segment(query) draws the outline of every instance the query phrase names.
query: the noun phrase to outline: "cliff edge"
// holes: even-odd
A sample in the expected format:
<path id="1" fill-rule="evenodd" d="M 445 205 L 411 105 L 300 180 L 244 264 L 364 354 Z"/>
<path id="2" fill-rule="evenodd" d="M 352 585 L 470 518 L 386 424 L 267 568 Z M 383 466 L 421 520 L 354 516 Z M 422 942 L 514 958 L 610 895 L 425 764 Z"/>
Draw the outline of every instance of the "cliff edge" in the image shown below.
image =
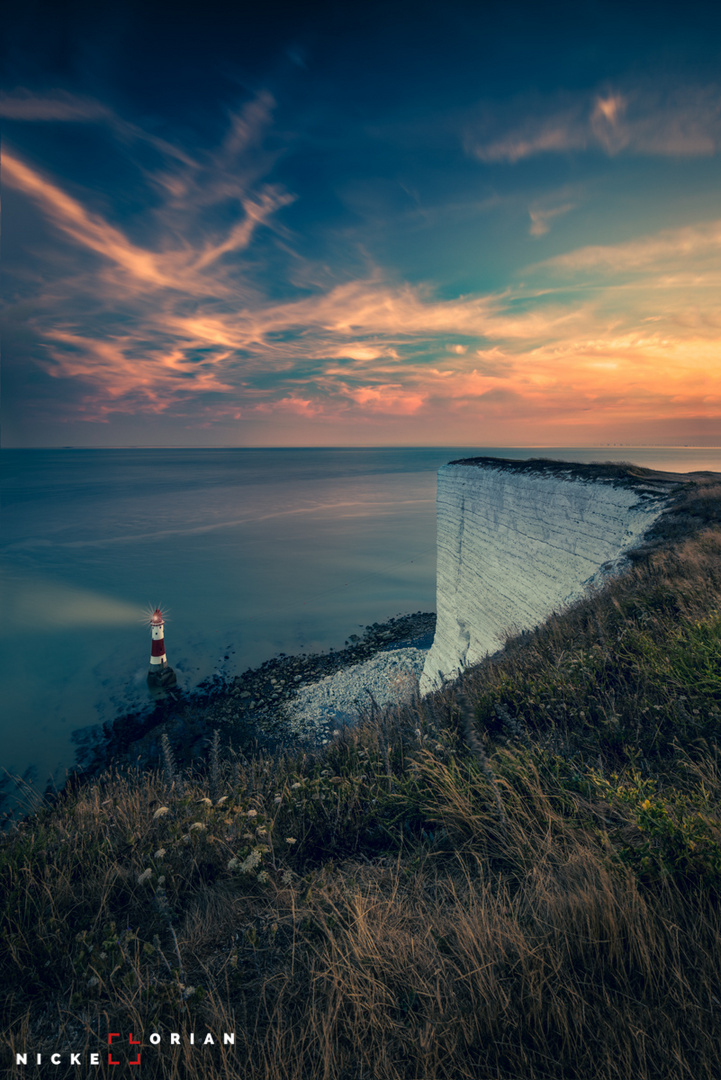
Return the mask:
<path id="1" fill-rule="evenodd" d="M 439 469 L 437 495 L 437 620 L 435 636 L 419 683 L 422 695 L 429 692 L 470 665 L 499 650 L 509 635 L 533 628 L 557 610 L 580 598 L 587 590 L 622 569 L 629 551 L 638 546 L 688 477 L 624 465 L 606 464 L 580 464 L 540 459 L 522 461 L 485 457 L 454 461 Z"/>

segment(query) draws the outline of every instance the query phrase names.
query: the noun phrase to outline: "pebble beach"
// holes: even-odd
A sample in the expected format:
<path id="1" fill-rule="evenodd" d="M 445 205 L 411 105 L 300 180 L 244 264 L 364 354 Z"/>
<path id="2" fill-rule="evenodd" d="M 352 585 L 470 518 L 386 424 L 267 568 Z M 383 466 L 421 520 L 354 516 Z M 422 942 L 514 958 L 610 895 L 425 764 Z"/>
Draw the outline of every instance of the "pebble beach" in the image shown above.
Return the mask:
<path id="1" fill-rule="evenodd" d="M 176 688 L 159 697 L 146 709 L 117 717 L 114 721 L 76 733 L 78 773 L 90 777 L 115 763 L 121 766 L 160 767 L 163 761 L 162 738 L 167 734 L 177 763 L 185 767 L 205 759 L 212 734 L 218 730 L 222 744 L 242 754 L 256 749 L 274 750 L 299 745 L 315 748 L 327 744 L 336 730 L 377 708 L 413 697 L 435 631 L 436 613 L 417 612 L 367 626 L 361 635 L 350 635 L 343 649 L 314 654 L 280 655 L 233 678 L 212 677 L 189 692 Z"/>

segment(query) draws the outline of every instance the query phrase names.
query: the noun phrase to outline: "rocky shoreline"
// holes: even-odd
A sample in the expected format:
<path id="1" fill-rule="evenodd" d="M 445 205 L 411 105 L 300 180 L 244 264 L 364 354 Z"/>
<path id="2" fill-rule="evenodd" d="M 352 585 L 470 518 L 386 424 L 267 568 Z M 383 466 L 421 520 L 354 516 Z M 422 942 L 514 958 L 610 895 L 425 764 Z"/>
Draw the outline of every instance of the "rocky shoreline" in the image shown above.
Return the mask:
<path id="1" fill-rule="evenodd" d="M 112 764 L 150 768 L 162 765 L 162 737 L 167 734 L 178 766 L 186 767 L 205 758 L 214 730 L 219 732 L 221 745 L 242 753 L 262 749 L 270 751 L 297 744 L 320 745 L 328 738 L 334 722 L 331 709 L 327 723 L 300 724 L 293 720 L 292 704 L 299 692 L 381 655 L 398 650 L 424 650 L 430 648 L 435 630 L 436 613 L 418 612 L 368 626 L 361 635 L 350 635 L 343 649 L 314 654 L 280 655 L 227 680 L 215 675 L 187 693 L 173 688 L 148 708 L 119 717 L 104 725 L 74 732 L 77 762 L 76 774 L 84 778 L 94 776 Z M 326 697 L 334 692 L 326 689 Z"/>

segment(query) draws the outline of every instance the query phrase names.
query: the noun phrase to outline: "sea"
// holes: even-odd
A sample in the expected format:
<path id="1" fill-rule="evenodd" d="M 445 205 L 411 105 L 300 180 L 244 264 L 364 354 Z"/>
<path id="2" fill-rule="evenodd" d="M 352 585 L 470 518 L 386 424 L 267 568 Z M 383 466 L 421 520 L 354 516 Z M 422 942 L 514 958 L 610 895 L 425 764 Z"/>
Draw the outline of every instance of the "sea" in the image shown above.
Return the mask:
<path id="1" fill-rule="evenodd" d="M 721 470 L 721 449 L 625 447 L 563 448 L 435 447 L 431 448 L 217 449 L 8 449 L 0 453 L 0 775 L 23 776 L 40 791 L 50 782 L 60 786 L 74 763 L 76 742 L 86 729 L 148 704 L 149 610 L 160 605 L 166 615 L 164 644 L 181 688 L 190 690 L 211 676 L 230 677 L 277 655 L 341 649 L 350 636 L 396 615 L 435 609 L 435 501 L 437 468 L 456 458 L 486 455 L 513 458 L 543 457 L 573 461 L 626 461 L 667 471 Z"/>

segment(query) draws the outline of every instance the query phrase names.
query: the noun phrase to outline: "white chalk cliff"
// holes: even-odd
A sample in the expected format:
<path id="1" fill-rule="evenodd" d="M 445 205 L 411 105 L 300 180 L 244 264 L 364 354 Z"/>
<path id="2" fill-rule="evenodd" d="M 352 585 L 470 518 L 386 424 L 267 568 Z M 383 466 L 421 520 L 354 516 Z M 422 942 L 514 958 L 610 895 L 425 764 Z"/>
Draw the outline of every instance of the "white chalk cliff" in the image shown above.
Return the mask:
<path id="1" fill-rule="evenodd" d="M 450 463 L 439 470 L 437 494 L 437 622 L 434 641 L 426 659 L 420 682 L 420 693 L 429 692 L 470 665 L 501 649 L 508 635 L 532 628 L 622 567 L 628 550 L 637 545 L 666 507 L 673 484 L 624 473 L 622 468 L 543 461 L 509 461 L 489 457 Z"/>

